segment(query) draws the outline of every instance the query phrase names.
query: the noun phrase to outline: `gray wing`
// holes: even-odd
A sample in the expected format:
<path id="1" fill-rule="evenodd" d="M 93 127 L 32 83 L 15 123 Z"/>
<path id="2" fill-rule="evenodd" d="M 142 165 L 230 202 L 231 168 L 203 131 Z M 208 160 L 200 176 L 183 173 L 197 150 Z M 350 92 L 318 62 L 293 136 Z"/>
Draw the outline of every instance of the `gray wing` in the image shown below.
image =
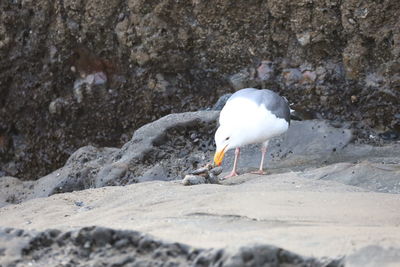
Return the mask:
<path id="1" fill-rule="evenodd" d="M 231 96 L 228 101 L 238 97 L 244 97 L 252 100 L 258 105 L 265 105 L 269 111 L 279 118 L 285 119 L 290 125 L 290 109 L 287 100 L 271 90 L 265 89 L 260 90 L 252 88 L 247 88 L 238 91 Z"/>

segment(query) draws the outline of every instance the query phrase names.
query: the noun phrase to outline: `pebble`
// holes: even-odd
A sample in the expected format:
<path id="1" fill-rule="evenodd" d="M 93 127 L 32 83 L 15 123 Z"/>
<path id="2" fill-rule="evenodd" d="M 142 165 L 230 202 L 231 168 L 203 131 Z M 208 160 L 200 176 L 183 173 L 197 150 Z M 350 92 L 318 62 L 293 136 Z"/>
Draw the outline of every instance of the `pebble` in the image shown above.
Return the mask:
<path id="1" fill-rule="evenodd" d="M 282 71 L 284 80 L 286 85 L 292 85 L 296 83 L 302 79 L 302 74 L 298 69 L 292 68 L 290 69 L 285 69 Z"/>
<path id="2" fill-rule="evenodd" d="M 216 176 L 217 176 L 222 173 L 223 169 L 222 167 L 216 167 L 210 170 L 210 174 L 212 174 Z"/>
<path id="3" fill-rule="evenodd" d="M 274 74 L 273 62 L 267 60 L 263 60 L 260 65 L 257 69 L 257 78 L 258 78 L 263 81 L 267 81 L 272 79 Z"/>

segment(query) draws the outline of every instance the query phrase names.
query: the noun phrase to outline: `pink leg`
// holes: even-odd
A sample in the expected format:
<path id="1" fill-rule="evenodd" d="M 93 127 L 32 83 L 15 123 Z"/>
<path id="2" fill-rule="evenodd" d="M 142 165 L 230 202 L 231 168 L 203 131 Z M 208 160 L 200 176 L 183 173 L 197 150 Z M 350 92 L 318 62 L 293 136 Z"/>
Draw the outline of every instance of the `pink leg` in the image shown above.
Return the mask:
<path id="1" fill-rule="evenodd" d="M 224 178 L 228 178 L 236 176 L 238 176 L 238 173 L 236 172 L 237 168 L 237 164 L 240 153 L 240 148 L 236 148 L 235 152 L 235 156 L 233 168 L 230 174 L 224 177 Z"/>
<path id="2" fill-rule="evenodd" d="M 261 149 L 262 154 L 260 166 L 258 171 L 255 171 L 251 173 L 258 174 L 265 174 L 267 173 L 263 171 L 263 167 L 265 156 L 267 149 L 267 147 L 266 146 L 262 146 Z"/>

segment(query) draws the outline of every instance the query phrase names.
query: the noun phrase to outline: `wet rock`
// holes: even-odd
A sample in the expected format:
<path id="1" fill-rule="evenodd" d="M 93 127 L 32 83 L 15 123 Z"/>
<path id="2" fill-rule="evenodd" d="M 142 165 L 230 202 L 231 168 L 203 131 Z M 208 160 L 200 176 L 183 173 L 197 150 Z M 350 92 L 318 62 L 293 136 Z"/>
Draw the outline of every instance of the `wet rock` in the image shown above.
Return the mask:
<path id="1" fill-rule="evenodd" d="M 216 176 L 217 176 L 222 173 L 222 169 L 223 171 L 222 167 L 214 167 L 216 168 L 212 168 L 210 171 L 210 174 L 212 174 Z"/>
<path id="2" fill-rule="evenodd" d="M 208 176 L 207 182 L 211 184 L 217 184 L 219 183 L 219 179 L 218 175 L 217 175 L 212 172 L 210 172 Z"/>
<path id="3" fill-rule="evenodd" d="M 380 137 L 385 140 L 395 140 L 399 139 L 400 136 L 399 133 L 396 132 L 392 130 L 388 130 L 390 131 L 387 131 L 383 133 L 379 134 Z"/>
<path id="4" fill-rule="evenodd" d="M 206 183 L 219 183 L 218 175 L 223 171 L 231 170 L 233 161 L 233 150 L 227 151 L 222 167 L 213 168 L 207 164 L 211 162 L 215 151 L 214 138 L 219 111 L 202 111 L 191 113 L 173 114 L 146 125 L 136 131 L 132 139 L 120 149 L 114 148 L 96 148 L 92 146 L 83 147 L 71 155 L 64 167 L 36 181 L 24 181 L 11 177 L 1 177 L 0 184 L 0 206 L 18 203 L 29 199 L 48 196 L 54 194 L 112 185 L 125 185 L 133 183 L 156 180 L 166 181 L 183 179 L 185 175 L 197 170 L 194 174 L 203 176 Z M 293 121 L 287 133 L 271 141 L 268 150 L 265 163 L 267 171 L 302 170 L 331 163 L 373 158 L 374 153 L 386 153 L 387 157 L 397 158 L 396 149 L 352 145 L 353 135 L 347 123 L 331 126 L 329 122 L 315 120 L 299 122 Z M 240 172 L 258 169 L 261 153 L 258 145 L 243 147 L 238 167 Z M 384 190 L 392 190 L 389 183 Z M 371 172 L 375 176 L 376 170 Z"/>
<path id="5" fill-rule="evenodd" d="M 124 185 L 132 183 L 156 180 L 174 180 L 183 178 L 182 174 L 194 169 L 210 161 L 214 149 L 213 138 L 216 127 L 216 122 L 219 112 L 215 111 L 202 111 L 192 113 L 172 114 L 145 126 L 137 130 L 131 140 L 120 149 L 114 148 L 99 148 L 88 146 L 81 148 L 71 155 L 63 167 L 35 181 L 24 182 L 12 177 L 3 177 L 0 182 L 7 186 L 0 188 L 0 205 L 6 205 L 37 197 L 43 197 L 59 193 L 69 192 L 91 188 L 115 185 Z M 187 151 L 185 155 L 181 153 Z"/>
<path id="6" fill-rule="evenodd" d="M 182 184 L 185 185 L 195 185 L 202 184 L 206 183 L 206 178 L 204 176 L 196 175 L 186 175 L 182 181 Z"/>
<path id="7" fill-rule="evenodd" d="M 185 176 L 182 182 L 185 185 L 193 185 L 205 183 L 216 184 L 220 183 L 219 182 L 219 180 L 218 175 L 222 173 L 222 167 L 214 167 L 209 163 L 205 166 L 190 172 L 190 174 Z"/>

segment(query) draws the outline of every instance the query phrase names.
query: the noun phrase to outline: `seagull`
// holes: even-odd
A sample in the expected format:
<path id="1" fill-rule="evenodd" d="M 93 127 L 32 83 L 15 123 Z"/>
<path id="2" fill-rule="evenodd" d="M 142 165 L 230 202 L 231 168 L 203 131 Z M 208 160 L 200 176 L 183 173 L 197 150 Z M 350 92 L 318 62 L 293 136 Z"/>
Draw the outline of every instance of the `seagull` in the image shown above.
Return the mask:
<path id="1" fill-rule="evenodd" d="M 290 110 L 288 102 L 285 98 L 270 90 L 266 89 L 245 88 L 234 93 L 227 101 L 220 113 L 219 122 L 219 127 L 215 133 L 216 151 L 214 158 L 214 162 L 217 166 L 221 165 L 226 151 L 235 148 L 235 157 L 232 171 L 226 178 L 237 176 L 237 165 L 240 152 L 240 147 L 251 144 L 261 143 L 261 149 L 262 155 L 259 170 L 253 173 L 264 174 L 263 167 L 264 160 L 269 140 L 274 137 L 280 135 L 288 130 L 290 123 Z"/>

